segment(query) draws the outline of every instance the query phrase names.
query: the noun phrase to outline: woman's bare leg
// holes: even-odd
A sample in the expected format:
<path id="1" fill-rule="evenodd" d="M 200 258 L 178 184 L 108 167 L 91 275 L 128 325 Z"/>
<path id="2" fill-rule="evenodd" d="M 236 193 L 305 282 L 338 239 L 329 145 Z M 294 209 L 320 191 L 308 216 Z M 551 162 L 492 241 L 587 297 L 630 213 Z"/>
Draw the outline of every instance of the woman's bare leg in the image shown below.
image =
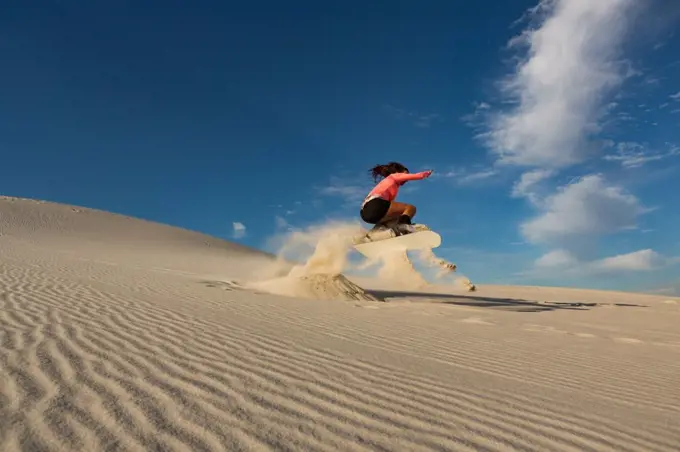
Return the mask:
<path id="1" fill-rule="evenodd" d="M 388 211 L 381 221 L 380 223 L 384 223 L 397 220 L 403 215 L 407 215 L 411 219 L 415 216 L 416 212 L 416 207 L 409 204 L 396 202 L 392 202 Z"/>

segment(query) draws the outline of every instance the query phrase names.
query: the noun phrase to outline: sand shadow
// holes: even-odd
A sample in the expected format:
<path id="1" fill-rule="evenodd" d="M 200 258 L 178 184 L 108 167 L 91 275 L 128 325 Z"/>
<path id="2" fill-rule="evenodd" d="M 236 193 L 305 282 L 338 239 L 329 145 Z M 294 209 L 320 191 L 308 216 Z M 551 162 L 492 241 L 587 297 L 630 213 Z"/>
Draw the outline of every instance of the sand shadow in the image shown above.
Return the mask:
<path id="1" fill-rule="evenodd" d="M 366 290 L 366 292 L 386 302 L 396 298 L 405 298 L 414 303 L 428 303 L 444 305 L 463 306 L 497 309 L 516 312 L 541 312 L 559 310 L 570 310 L 583 311 L 602 306 L 643 307 L 648 306 L 622 303 L 604 304 L 588 302 L 564 302 L 542 301 L 510 298 L 490 297 L 471 295 L 418 292 L 375 290 Z"/>

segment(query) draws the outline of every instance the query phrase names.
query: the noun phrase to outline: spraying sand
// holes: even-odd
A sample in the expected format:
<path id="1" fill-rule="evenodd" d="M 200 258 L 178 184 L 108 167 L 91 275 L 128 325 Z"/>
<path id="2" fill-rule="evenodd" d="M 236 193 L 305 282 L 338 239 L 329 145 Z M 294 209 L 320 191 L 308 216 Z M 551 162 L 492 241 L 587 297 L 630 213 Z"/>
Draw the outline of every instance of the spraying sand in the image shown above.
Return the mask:
<path id="1" fill-rule="evenodd" d="M 352 235 L 357 233 L 357 225 L 335 223 L 322 227 L 313 227 L 303 231 L 294 231 L 288 234 L 277 255 L 281 262 L 292 254 L 292 259 L 299 259 L 306 249 L 313 249 L 312 254 L 306 259 L 304 263 L 293 266 L 284 276 L 274 278 L 250 280 L 246 283 L 247 287 L 254 289 L 285 296 L 332 300 L 354 300 L 375 301 L 376 297 L 366 294 L 362 288 L 348 280 L 341 272 L 347 267 Z"/>
<path id="2" fill-rule="evenodd" d="M 285 276 L 263 280 L 262 278 L 247 283 L 249 287 L 281 295 L 321 299 L 374 300 L 357 285 L 349 281 L 342 273 L 354 271 L 362 272 L 370 268 L 376 268 L 375 276 L 395 289 L 408 290 L 420 290 L 428 287 L 430 283 L 415 267 L 407 252 L 387 249 L 370 259 L 364 258 L 360 263 L 352 265 L 347 257 L 352 251 L 352 244 L 355 237 L 364 234 L 365 230 L 356 223 L 331 222 L 327 224 L 315 225 L 306 229 L 292 231 L 281 238 L 282 243 L 276 256 L 282 261 L 287 257 L 304 262 L 293 267 Z M 456 265 L 436 256 L 430 248 L 416 252 L 415 256 L 420 263 L 438 270 L 435 279 L 443 283 L 456 269 Z M 475 290 L 475 286 L 466 277 L 456 276 L 450 281 L 467 290 Z M 311 255 L 304 252 L 311 250 Z"/>
<path id="3" fill-rule="evenodd" d="M 283 237 L 277 256 L 282 261 L 288 258 L 304 262 L 293 266 L 287 274 L 277 278 L 251 280 L 247 283 L 248 287 L 280 295 L 320 299 L 375 300 L 373 296 L 366 294 L 363 289 L 346 278 L 342 272 L 358 270 L 362 271 L 372 267 L 377 267 L 376 276 L 383 281 L 391 283 L 393 288 L 416 290 L 426 288 L 429 284 L 425 277 L 416 269 L 405 251 L 386 251 L 372 259 L 365 259 L 358 264 L 352 266 L 348 257 L 352 250 L 352 244 L 355 237 L 366 232 L 356 223 L 332 222 L 328 224 L 315 225 L 304 230 L 297 230 L 290 232 Z M 440 269 L 435 278 L 439 279 L 455 270 L 456 266 L 435 256 L 432 250 L 423 250 L 417 255 L 424 264 Z M 304 252 L 311 250 L 311 255 Z"/>

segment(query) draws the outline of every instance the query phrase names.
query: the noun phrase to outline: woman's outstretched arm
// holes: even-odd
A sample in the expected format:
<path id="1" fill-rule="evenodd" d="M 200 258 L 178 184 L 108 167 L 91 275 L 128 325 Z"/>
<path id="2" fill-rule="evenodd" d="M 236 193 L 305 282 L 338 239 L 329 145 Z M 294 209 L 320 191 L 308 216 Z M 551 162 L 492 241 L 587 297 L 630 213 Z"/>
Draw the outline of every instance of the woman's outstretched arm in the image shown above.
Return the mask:
<path id="1" fill-rule="evenodd" d="M 393 178 L 397 182 L 402 182 L 412 180 L 417 180 L 424 179 L 430 176 L 433 171 L 429 170 L 428 171 L 424 171 L 417 173 L 394 173 L 389 176 Z"/>

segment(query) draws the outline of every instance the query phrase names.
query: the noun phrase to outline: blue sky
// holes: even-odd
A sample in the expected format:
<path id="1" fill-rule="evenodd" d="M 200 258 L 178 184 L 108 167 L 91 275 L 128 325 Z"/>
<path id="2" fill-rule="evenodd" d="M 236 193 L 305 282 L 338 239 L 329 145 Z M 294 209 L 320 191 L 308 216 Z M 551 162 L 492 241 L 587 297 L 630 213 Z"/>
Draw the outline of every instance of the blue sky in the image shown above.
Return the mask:
<path id="1" fill-rule="evenodd" d="M 514 1 L 500 2 L 312 2 L 248 2 L 141 2 L 104 5 L 81 2 L 5 5 L 0 21 L 0 145 L 2 194 L 70 203 L 123 213 L 197 230 L 262 248 L 282 229 L 357 217 L 358 203 L 372 184 L 365 171 L 376 163 L 398 160 L 413 170 L 435 169 L 432 179 L 409 183 L 399 200 L 418 205 L 417 219 L 443 234 L 442 256 L 453 260 L 474 282 L 576 286 L 628 290 L 662 290 L 680 286 L 680 216 L 676 198 L 680 185 L 680 36 L 673 32 L 680 18 L 680 5 L 665 1 L 637 2 L 630 0 Z"/>

